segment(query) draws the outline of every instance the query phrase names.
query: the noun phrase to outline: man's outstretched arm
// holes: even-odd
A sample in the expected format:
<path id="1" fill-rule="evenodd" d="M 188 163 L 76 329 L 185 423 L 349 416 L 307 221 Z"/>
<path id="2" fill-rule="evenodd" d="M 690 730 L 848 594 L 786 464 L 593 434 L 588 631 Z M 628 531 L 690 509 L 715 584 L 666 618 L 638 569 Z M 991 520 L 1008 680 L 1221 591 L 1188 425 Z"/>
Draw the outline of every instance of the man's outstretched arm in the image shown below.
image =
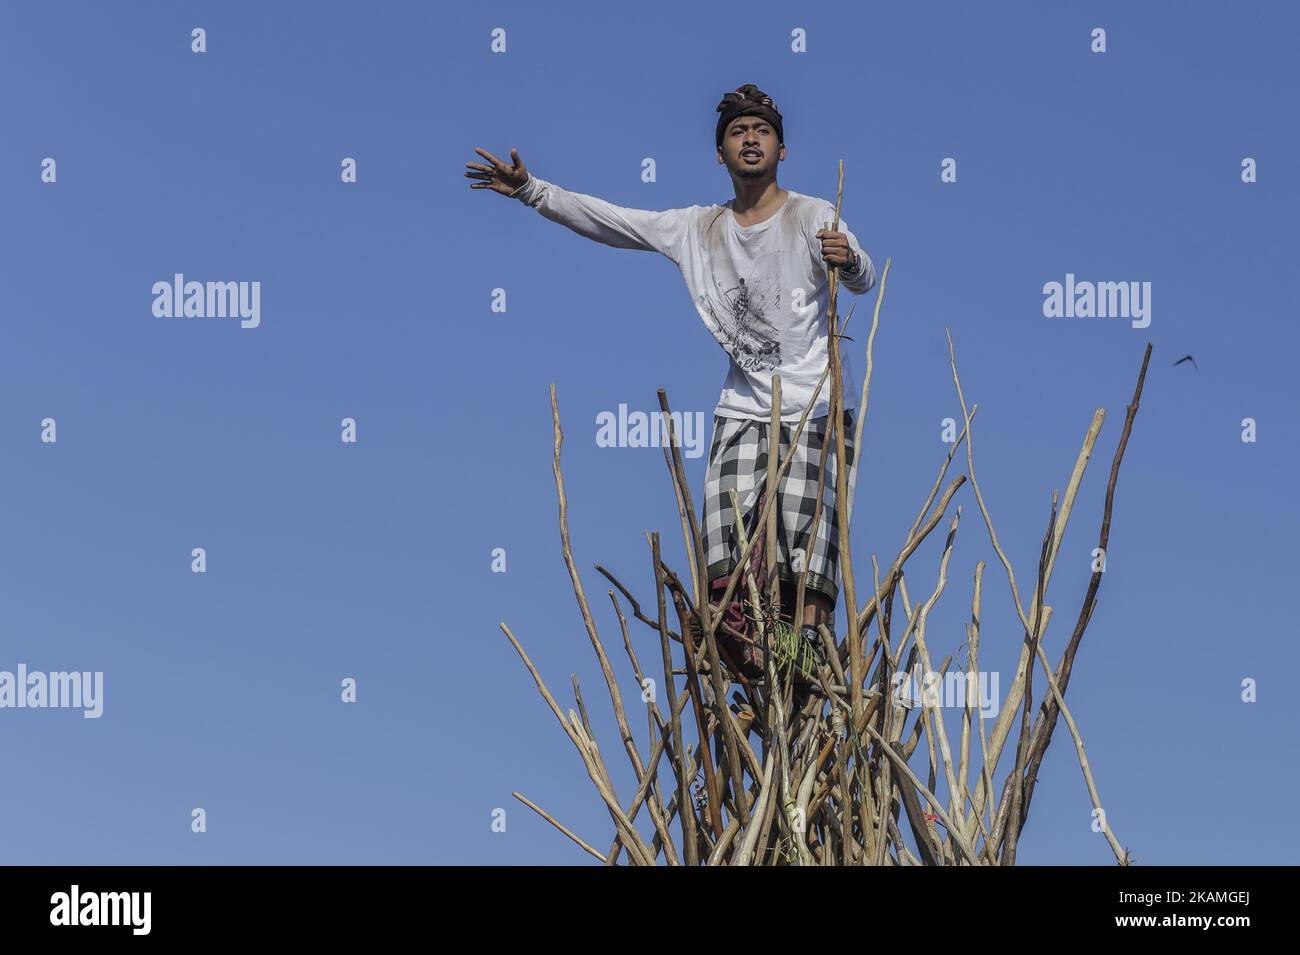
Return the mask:
<path id="1" fill-rule="evenodd" d="M 493 164 L 467 163 L 467 177 L 479 179 L 471 188 L 486 188 L 520 200 L 547 218 L 564 225 L 583 236 L 613 247 L 658 252 L 677 262 L 692 208 L 655 211 L 620 207 L 599 198 L 567 190 L 527 172 L 515 149 L 511 151 L 513 164 L 505 164 L 484 150 L 475 149 Z"/>

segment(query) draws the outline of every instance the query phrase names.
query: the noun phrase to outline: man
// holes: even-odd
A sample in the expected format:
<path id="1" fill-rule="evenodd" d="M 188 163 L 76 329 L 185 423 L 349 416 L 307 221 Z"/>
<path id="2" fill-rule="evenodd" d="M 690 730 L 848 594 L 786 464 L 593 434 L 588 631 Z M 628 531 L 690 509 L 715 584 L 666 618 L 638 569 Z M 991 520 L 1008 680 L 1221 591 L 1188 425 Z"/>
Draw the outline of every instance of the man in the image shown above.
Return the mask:
<path id="1" fill-rule="evenodd" d="M 828 362 L 828 277 L 830 268 L 838 268 L 841 287 L 860 295 L 875 285 L 875 267 L 842 218 L 839 231 L 831 231 L 835 208 L 829 201 L 778 187 L 776 164 L 786 158 L 782 118 L 771 98 L 750 83 L 722 98 L 716 129 L 717 162 L 729 172 L 736 197 L 725 203 L 657 211 L 624 208 L 563 188 L 530 174 L 513 148 L 509 165 L 481 148 L 475 150 L 492 164 L 467 163 L 471 186 L 511 196 L 580 234 L 610 246 L 660 252 L 678 265 L 702 320 L 730 358 L 729 371 L 715 413 L 704 504 L 706 575 L 714 601 L 719 600 L 740 554 L 729 490 L 736 492 L 747 534 L 754 534 L 766 484 L 774 375 L 781 379 L 781 425 L 774 468 L 790 451 L 790 440 Z M 823 446 L 828 435 L 831 387 L 829 378 L 818 396 L 788 470 L 779 485 L 777 545 L 782 608 L 792 613 L 799 573 L 807 569 L 802 637 L 818 648 L 817 624 L 833 629 L 838 551 L 837 465 L 833 447 L 828 450 L 822 509 L 815 535 L 812 527 Z M 734 641 L 727 646 L 742 671 L 754 676 L 762 673 L 762 654 Z M 846 383 L 844 398 L 845 453 L 852 479 L 854 399 Z M 729 620 L 747 632 L 734 604 Z M 842 358 L 847 383 L 854 379 L 846 355 Z"/>

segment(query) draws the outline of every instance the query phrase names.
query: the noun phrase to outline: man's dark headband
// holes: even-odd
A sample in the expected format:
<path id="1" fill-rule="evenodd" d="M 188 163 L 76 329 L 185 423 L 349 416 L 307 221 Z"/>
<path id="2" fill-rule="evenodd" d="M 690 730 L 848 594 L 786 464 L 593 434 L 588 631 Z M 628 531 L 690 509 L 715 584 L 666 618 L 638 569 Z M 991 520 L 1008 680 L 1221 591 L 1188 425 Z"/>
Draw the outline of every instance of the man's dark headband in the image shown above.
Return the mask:
<path id="1" fill-rule="evenodd" d="M 743 89 L 724 94 L 716 110 L 720 113 L 716 129 L 716 145 L 720 148 L 725 130 L 734 119 L 743 116 L 758 116 L 774 127 L 779 143 L 783 143 L 783 132 L 782 117 L 771 98 L 755 91 L 750 91 Z"/>

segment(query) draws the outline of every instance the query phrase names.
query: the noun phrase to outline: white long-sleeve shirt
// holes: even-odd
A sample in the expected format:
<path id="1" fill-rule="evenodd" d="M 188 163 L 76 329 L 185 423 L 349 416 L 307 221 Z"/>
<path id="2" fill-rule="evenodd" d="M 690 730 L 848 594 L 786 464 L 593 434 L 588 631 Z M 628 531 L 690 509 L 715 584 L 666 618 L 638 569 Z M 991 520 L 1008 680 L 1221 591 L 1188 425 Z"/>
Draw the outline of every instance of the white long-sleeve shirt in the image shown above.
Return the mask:
<path id="1" fill-rule="evenodd" d="M 833 224 L 835 207 L 826 200 L 789 190 L 785 203 L 770 218 L 751 226 L 739 226 L 732 211 L 733 202 L 656 211 L 624 208 L 595 197 L 566 190 L 534 175 L 510 195 L 577 233 L 610 246 L 659 252 L 677 264 L 702 320 L 729 357 L 730 367 L 714 414 L 726 417 L 771 420 L 771 376 L 779 375 L 782 385 L 781 420 L 796 421 L 801 417 L 828 362 L 828 270 L 816 232 Z M 841 287 L 860 295 L 874 286 L 876 277 L 873 263 L 841 217 L 839 228 L 861 260 L 858 274 L 840 277 Z M 846 348 L 841 350 L 845 410 L 854 408 L 853 379 Z M 810 417 L 829 414 L 831 381 L 826 379 Z"/>

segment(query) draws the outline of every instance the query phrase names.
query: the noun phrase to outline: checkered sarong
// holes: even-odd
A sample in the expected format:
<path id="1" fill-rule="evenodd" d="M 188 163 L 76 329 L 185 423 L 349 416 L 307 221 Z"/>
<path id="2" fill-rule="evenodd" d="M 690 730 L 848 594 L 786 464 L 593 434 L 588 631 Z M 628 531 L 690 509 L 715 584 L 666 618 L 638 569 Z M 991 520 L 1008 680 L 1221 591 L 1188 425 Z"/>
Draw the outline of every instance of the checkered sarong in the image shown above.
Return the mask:
<path id="1" fill-rule="evenodd" d="M 791 568 L 789 555 L 798 549 L 804 554 L 801 566 L 807 566 L 806 589 L 824 594 L 834 603 L 838 596 L 838 510 L 836 506 L 836 457 L 833 445 L 828 451 L 822 509 L 815 539 L 810 543 L 823 444 L 830 415 L 807 419 L 794 457 L 778 486 L 777 526 L 778 574 L 781 580 L 796 586 L 799 574 Z M 708 582 L 733 571 L 741 553 L 728 489 L 735 489 L 747 535 L 751 535 L 759 515 L 753 509 L 766 485 L 770 421 L 715 416 L 705 487 L 703 522 Z M 854 410 L 846 409 L 843 414 L 846 459 L 851 467 L 854 459 Z M 797 422 L 781 422 L 778 455 L 774 468 L 788 454 Z M 849 473 L 855 479 L 856 468 Z"/>

